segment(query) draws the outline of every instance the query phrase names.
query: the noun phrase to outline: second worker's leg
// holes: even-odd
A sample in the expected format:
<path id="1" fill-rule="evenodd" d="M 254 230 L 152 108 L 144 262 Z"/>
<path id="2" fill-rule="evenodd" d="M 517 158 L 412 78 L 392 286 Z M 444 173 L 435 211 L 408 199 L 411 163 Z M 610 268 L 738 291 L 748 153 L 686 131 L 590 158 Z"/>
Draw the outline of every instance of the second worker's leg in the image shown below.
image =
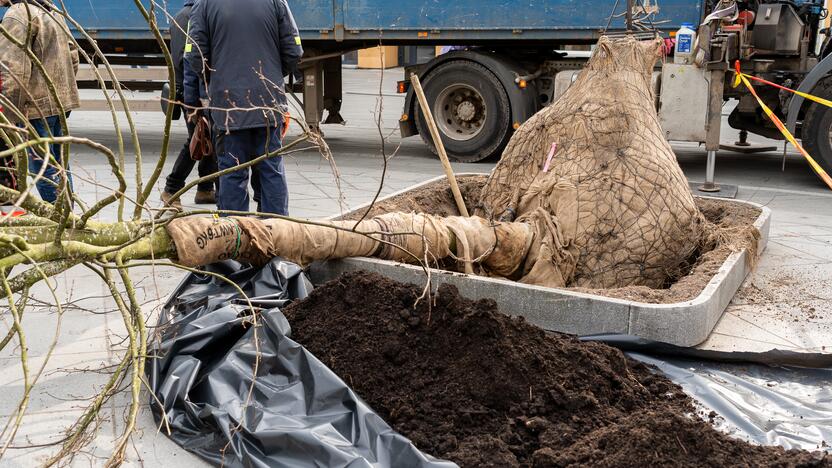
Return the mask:
<path id="1" fill-rule="evenodd" d="M 226 211 L 240 211 L 245 212 L 249 210 L 249 196 L 248 191 L 249 171 L 247 168 L 229 173 L 220 177 L 220 184 L 218 200 L 218 209 Z M 251 130 L 243 130 L 222 133 L 216 138 L 217 144 L 216 152 L 218 159 L 219 171 L 234 167 L 248 160 L 247 151 L 251 146 Z"/>
<path id="2" fill-rule="evenodd" d="M 284 164 L 282 156 L 277 156 L 261 162 L 257 167 L 260 174 L 261 190 L 261 212 L 288 216 L 288 186 L 286 181 Z M 258 144 L 259 154 L 278 151 L 282 146 L 279 129 L 274 128 L 268 129 L 258 129 Z M 268 140 L 268 148 L 265 147 Z"/>
<path id="3" fill-rule="evenodd" d="M 195 203 L 200 204 L 216 204 L 216 189 L 218 185 L 217 179 L 206 182 L 200 183 L 197 188 L 197 193 L 195 197 Z M 212 156 L 204 158 L 198 162 L 198 173 L 200 178 L 204 178 L 216 173 L 218 170 L 216 154 Z"/>
<path id="4" fill-rule="evenodd" d="M 253 198 L 256 204 L 256 209 L 259 213 L 261 210 L 261 182 L 259 170 L 257 164 L 251 168 L 251 185 L 253 192 Z"/>
<path id="5" fill-rule="evenodd" d="M 163 202 L 167 205 L 171 204 L 170 197 L 180 190 L 186 185 L 186 181 L 193 169 L 195 162 L 191 157 L 190 152 L 190 140 L 193 134 L 194 128 L 194 124 L 188 123 L 188 138 L 179 153 L 172 169 L 170 173 L 167 177 L 164 191 L 161 197 Z M 175 206 L 181 206 L 181 198 L 172 204 Z"/>

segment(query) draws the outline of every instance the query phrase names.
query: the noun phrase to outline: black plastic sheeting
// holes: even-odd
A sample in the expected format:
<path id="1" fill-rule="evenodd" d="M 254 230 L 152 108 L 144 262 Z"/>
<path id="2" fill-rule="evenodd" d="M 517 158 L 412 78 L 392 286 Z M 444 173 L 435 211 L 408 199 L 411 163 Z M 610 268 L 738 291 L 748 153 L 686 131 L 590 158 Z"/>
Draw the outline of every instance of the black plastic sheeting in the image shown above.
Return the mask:
<path id="1" fill-rule="evenodd" d="M 236 287 L 214 276 L 191 274 L 180 284 L 164 308 L 148 368 L 153 412 L 159 424 L 164 413 L 173 441 L 215 465 L 232 467 L 315 466 L 338 467 L 411 467 L 442 468 L 457 466 L 423 454 L 382 420 L 344 382 L 305 349 L 290 339 L 290 326 L 279 309 L 289 302 L 306 297 L 313 287 L 298 266 L 277 259 L 260 270 L 231 261 L 206 267 L 209 272 L 221 274 L 240 287 L 258 312 L 259 327 L 252 327 L 250 308 Z M 724 353 L 683 348 L 625 335 L 583 337 L 587 341 L 600 341 L 626 351 L 629 356 L 657 367 L 701 405 L 701 414 L 716 413 L 713 422 L 717 428 L 742 439 L 761 444 L 813 450 L 828 449 L 823 441 L 832 442 L 832 355 L 773 351 L 769 353 Z M 256 367 L 258 375 L 252 392 L 252 378 Z"/>
<path id="2" fill-rule="evenodd" d="M 258 328 L 252 326 L 251 309 L 235 287 L 215 276 L 192 274 L 177 288 L 164 308 L 160 322 L 159 337 L 151 351 L 156 358 L 148 362 L 148 375 L 152 392 L 151 405 L 155 418 L 165 430 L 161 414 L 166 416 L 172 439 L 187 450 L 218 466 L 231 467 L 319 466 L 334 467 L 406 467 L 445 468 L 457 465 L 436 460 L 420 452 L 404 437 L 396 433 L 339 378 L 310 353 L 289 338 L 290 326 L 279 309 L 291 301 L 306 297 L 312 287 L 298 266 L 278 260 L 259 270 L 231 261 L 210 266 L 205 270 L 224 275 L 242 289 L 254 307 L 260 308 Z M 258 375 L 251 390 L 255 367 Z"/>
<path id="3" fill-rule="evenodd" d="M 699 403 L 705 414 L 712 411 L 717 415 L 712 421 L 717 429 L 744 440 L 763 445 L 778 445 L 788 448 L 811 450 L 832 450 L 827 444 L 832 444 L 832 355 L 775 350 L 761 353 L 733 352 L 722 352 L 679 347 L 628 336 L 583 336 L 584 341 L 599 341 L 626 351 L 630 357 L 655 366 Z"/>

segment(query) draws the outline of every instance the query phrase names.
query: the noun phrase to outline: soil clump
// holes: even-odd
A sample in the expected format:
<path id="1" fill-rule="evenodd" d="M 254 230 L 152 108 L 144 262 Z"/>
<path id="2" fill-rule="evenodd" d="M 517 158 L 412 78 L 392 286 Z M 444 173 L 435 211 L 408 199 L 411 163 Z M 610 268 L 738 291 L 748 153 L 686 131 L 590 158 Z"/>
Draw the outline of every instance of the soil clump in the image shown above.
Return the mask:
<path id="1" fill-rule="evenodd" d="M 422 293 L 420 286 L 401 284 L 372 273 L 352 272 L 315 289 L 308 299 L 292 304 L 284 311 L 292 326 L 292 336 L 340 376 L 396 430 L 412 440 L 423 451 L 466 467 L 634 466 L 831 466 L 825 455 L 756 446 L 727 437 L 696 416 L 693 402 L 679 387 L 644 364 L 629 359 L 618 350 L 599 343 L 584 343 L 571 336 L 546 333 L 520 319 L 501 314 L 492 300 L 471 301 L 460 296 L 453 286 L 442 286 L 434 297 L 417 302 Z"/>
<path id="2" fill-rule="evenodd" d="M 680 269 L 667 272 L 667 279 L 662 288 L 652 288 L 644 286 L 630 286 L 621 288 L 593 289 L 570 287 L 566 289 L 597 295 L 646 303 L 667 304 L 693 300 L 702 292 L 729 256 L 741 248 L 750 248 L 750 256 L 756 257 L 756 243 L 760 233 L 752 226 L 761 213 L 759 209 L 748 205 L 730 201 L 701 198 L 695 198 L 696 205 L 707 221 L 712 223 L 712 228 L 697 250 Z M 449 185 L 445 180 L 375 203 L 367 218 L 390 212 L 415 212 L 446 216 L 459 216 Z M 458 183 L 469 212 L 476 210 L 479 205 L 479 197 L 487 179 L 486 175 L 459 176 Z M 350 215 L 344 219 L 358 220 L 365 213 L 362 208 L 358 213 Z"/>
<path id="3" fill-rule="evenodd" d="M 407 213 L 412 212 L 425 213 L 443 217 L 454 216 L 460 216 L 449 185 L 446 179 L 441 180 L 396 196 L 379 201 L 373 206 L 367 217 L 368 218 L 392 212 L 402 212 Z M 473 212 L 477 208 L 480 195 L 487 179 L 486 175 L 457 176 L 459 188 L 469 213 Z M 342 218 L 348 220 L 360 220 L 367 208 L 361 208 L 355 213 L 350 214 Z"/>

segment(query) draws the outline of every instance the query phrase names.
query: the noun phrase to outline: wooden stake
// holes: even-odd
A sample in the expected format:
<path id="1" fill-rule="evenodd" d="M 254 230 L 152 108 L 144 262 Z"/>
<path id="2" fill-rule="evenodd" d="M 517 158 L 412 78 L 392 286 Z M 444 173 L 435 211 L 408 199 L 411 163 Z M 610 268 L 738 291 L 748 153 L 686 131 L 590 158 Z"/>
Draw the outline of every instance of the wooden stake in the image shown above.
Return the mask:
<path id="1" fill-rule="evenodd" d="M 451 166 L 437 126 L 436 124 L 423 89 L 417 74 L 411 74 L 411 81 L 419 101 L 420 106 L 429 128 L 430 132 L 446 174 L 448 180 L 457 206 L 461 215 L 466 217 L 470 216 L 467 210 L 456 180 L 453 170 Z"/>

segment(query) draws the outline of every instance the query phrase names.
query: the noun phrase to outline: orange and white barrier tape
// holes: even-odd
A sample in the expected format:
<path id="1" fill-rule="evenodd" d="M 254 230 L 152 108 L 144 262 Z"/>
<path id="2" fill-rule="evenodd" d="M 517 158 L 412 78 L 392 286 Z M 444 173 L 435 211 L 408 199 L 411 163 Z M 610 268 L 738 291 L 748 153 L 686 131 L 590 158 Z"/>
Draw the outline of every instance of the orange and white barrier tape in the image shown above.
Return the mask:
<path id="1" fill-rule="evenodd" d="M 750 81 L 752 80 L 776 87 L 776 88 L 788 91 L 820 104 L 832 107 L 832 101 L 824 99 L 784 87 L 763 79 L 742 73 L 739 60 L 735 64 L 735 78 L 733 83 L 733 87 L 737 88 L 740 84 L 744 84 L 755 98 L 763 110 L 783 135 L 801 154 L 809 163 L 812 168 L 816 173 L 826 184 L 832 190 L 832 179 L 822 167 L 808 153 L 797 141 L 782 122 L 764 102 L 756 92 Z"/>

